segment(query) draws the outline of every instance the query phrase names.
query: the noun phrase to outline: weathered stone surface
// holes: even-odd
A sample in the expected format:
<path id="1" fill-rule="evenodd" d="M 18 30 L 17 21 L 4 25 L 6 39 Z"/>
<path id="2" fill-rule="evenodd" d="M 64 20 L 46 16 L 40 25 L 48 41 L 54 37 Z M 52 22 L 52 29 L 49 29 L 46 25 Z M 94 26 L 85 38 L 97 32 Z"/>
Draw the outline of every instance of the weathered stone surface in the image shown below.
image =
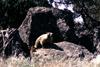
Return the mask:
<path id="1" fill-rule="evenodd" d="M 30 8 L 27 14 L 25 19 L 22 24 L 19 28 L 18 30 L 20 31 L 19 33 L 21 38 L 23 42 L 27 44 L 29 47 L 33 45 L 34 45 L 34 43 L 37 37 L 44 33 L 49 32 L 53 32 L 54 34 L 54 42 L 58 42 L 58 43 L 59 44 L 60 44 L 59 42 L 62 41 L 65 41 L 63 40 L 68 41 L 74 43 L 79 44 L 78 46 L 72 46 L 74 47 L 76 52 L 74 53 L 77 53 L 75 54 L 77 55 L 73 54 L 74 50 L 73 52 L 70 51 L 73 50 L 73 48 L 71 48 L 70 47 L 73 45 L 69 45 L 66 42 L 62 43 L 61 42 L 62 46 L 61 47 L 65 44 L 69 46 L 64 46 L 67 47 L 65 48 L 67 49 L 63 48 L 64 49 L 67 51 L 71 52 L 70 54 L 72 57 L 73 55 L 76 56 L 81 55 L 79 54 L 83 52 L 79 50 L 83 48 L 78 48 L 78 47 L 80 45 L 83 45 L 84 47 L 83 53 L 84 55 L 93 56 L 92 52 L 93 54 L 96 50 L 96 48 L 93 43 L 93 36 L 94 36 L 91 32 L 86 29 L 82 28 L 84 29 L 80 29 L 79 27 L 76 27 L 74 23 L 72 18 L 72 14 L 71 12 L 66 10 L 66 11 L 59 10 L 54 8 L 38 7 L 34 7 L 36 8 Z M 71 50 L 69 50 L 68 47 L 69 47 Z M 42 51 L 41 49 L 38 50 Z M 55 49 L 54 53 L 56 51 Z M 41 52 L 38 53 L 41 54 Z M 44 51 L 46 50 L 45 48 Z M 48 50 L 50 51 L 49 48 Z M 52 46 L 51 44 L 50 46 Z M 87 33 L 88 32 L 90 33 Z"/>
<path id="2" fill-rule="evenodd" d="M 25 19 L 20 27 L 19 26 L 20 35 L 23 41 L 29 45 L 33 43 L 34 43 L 35 39 L 40 35 L 46 32 L 53 32 L 55 34 L 54 37 L 54 41 L 55 41 L 64 40 L 62 39 L 66 40 L 67 39 L 66 35 L 67 36 L 66 32 L 69 30 L 70 30 L 70 28 L 72 29 L 74 24 L 72 18 L 71 20 L 72 15 L 71 17 L 71 12 L 67 11 L 63 11 L 56 9 L 52 8 L 40 7 L 36 7 L 34 8 L 30 8 Z M 73 33 L 74 35 L 74 30 Z"/>
<path id="3" fill-rule="evenodd" d="M 48 46 L 43 47 L 45 48 L 40 48 L 35 51 L 37 52 L 33 52 L 33 58 L 37 58 L 36 57 L 40 60 L 40 59 L 51 60 L 66 60 L 70 58 L 73 59 L 78 59 L 83 60 L 84 59 L 91 60 L 89 59 L 93 58 L 93 54 L 91 53 L 86 49 L 85 48 L 85 47 L 78 45 L 76 45 L 76 44 L 65 41 L 63 41 L 61 42 L 52 44 L 48 44 Z"/>

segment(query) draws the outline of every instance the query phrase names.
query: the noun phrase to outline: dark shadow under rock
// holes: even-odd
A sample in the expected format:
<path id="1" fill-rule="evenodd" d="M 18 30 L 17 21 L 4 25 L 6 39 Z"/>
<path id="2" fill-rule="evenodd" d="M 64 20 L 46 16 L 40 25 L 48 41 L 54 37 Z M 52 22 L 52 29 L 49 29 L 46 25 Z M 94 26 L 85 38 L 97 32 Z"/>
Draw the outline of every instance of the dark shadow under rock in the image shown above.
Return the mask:
<path id="1" fill-rule="evenodd" d="M 91 35 L 85 34 L 87 35 L 83 35 L 83 36 L 79 38 L 79 42 L 81 42 L 78 44 L 82 45 L 92 53 L 95 53 L 97 50 L 93 42 L 93 35 Z"/>
<path id="2" fill-rule="evenodd" d="M 63 49 L 55 44 L 51 43 L 47 43 L 43 45 L 44 50 L 45 49 L 53 49 L 61 51 L 63 51 Z M 43 48 L 42 47 L 42 46 L 38 46 L 38 48 L 37 49 Z"/>

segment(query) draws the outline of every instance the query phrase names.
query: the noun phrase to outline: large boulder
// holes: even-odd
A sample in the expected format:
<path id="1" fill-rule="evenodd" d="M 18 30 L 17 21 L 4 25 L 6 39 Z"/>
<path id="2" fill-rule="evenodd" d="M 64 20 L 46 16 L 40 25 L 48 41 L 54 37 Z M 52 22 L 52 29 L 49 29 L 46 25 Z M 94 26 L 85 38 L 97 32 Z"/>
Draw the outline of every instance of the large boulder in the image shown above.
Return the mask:
<path id="1" fill-rule="evenodd" d="M 32 58 L 36 60 L 35 61 L 41 60 L 39 61 L 43 60 L 47 60 L 45 61 L 52 60 L 59 60 L 57 61 L 61 60 L 59 61 L 64 60 L 73 59 L 77 60 L 76 59 L 84 60 L 83 59 L 87 60 L 91 60 L 94 56 L 93 54 L 88 51 L 85 47 L 78 45 L 76 45 L 76 44 L 65 41 L 63 41 L 61 42 L 52 44 L 48 44 L 48 46 L 45 46 L 44 49 L 40 48 L 35 51 L 37 52 L 33 52 L 33 54 Z"/>
<path id="2" fill-rule="evenodd" d="M 64 11 L 52 8 L 40 7 L 36 7 L 34 8 L 30 8 L 25 19 L 22 23 L 22 24 L 19 28 L 18 30 L 21 32 L 19 33 L 23 41 L 29 45 L 34 44 L 34 42 L 38 36 L 39 36 L 44 33 L 49 32 L 53 32 L 54 34 L 54 40 L 55 42 L 63 40 L 70 40 L 72 41 L 77 40 L 75 36 L 74 27 L 74 23 L 72 17 L 72 13 L 69 11 Z M 67 31 L 69 31 L 68 34 L 67 33 L 66 35 Z M 70 35 L 73 37 L 72 39 L 70 36 Z"/>
<path id="3" fill-rule="evenodd" d="M 93 30 L 89 30 L 89 29 L 85 27 L 87 26 L 80 27 L 80 26 L 75 24 L 72 17 L 73 16 L 72 12 L 71 12 L 68 10 L 61 10 L 54 8 L 38 7 L 33 7 L 35 8 L 30 8 L 28 12 L 27 13 L 26 17 L 22 23 L 22 24 L 19 28 L 18 30 L 20 31 L 19 34 L 24 43 L 25 43 L 30 47 L 35 42 L 36 38 L 42 34 L 46 33 L 47 32 L 53 32 L 54 34 L 54 42 L 57 42 L 65 40 L 70 42 L 82 45 L 86 47 L 90 52 L 94 53 L 96 50 L 96 46 L 94 44 L 94 39 L 96 40 L 94 36 L 94 32 L 95 33 Z"/>
<path id="4" fill-rule="evenodd" d="M 62 49 L 67 51 L 67 50 L 72 53 L 70 55 L 73 56 L 79 56 L 80 54 L 85 55 L 89 57 L 93 56 L 94 53 L 95 55 L 96 49 L 96 48 L 93 43 L 93 38 L 94 34 L 93 34 L 87 30 L 83 28 L 84 29 L 79 29 L 78 25 L 77 28 L 75 24 L 73 21 L 72 16 L 72 12 L 68 11 L 69 10 L 64 11 L 54 8 L 38 7 L 33 7 L 35 8 L 30 8 L 28 12 L 27 13 L 26 17 L 22 23 L 22 25 L 18 28 L 20 37 L 21 37 L 22 41 L 28 45 L 29 47 L 30 48 L 33 44 L 34 46 L 34 43 L 37 37 L 38 37 L 42 34 L 46 33 L 47 32 L 52 32 L 54 33 L 53 38 L 53 43 L 57 42 L 59 43 L 55 44 L 57 48 L 57 45 L 58 47 L 60 43 L 59 42 L 61 41 L 68 41 L 74 43 L 77 43 L 75 44 L 74 44 L 74 46 L 67 44 L 67 42 L 62 43 L 62 42 L 60 47 L 64 46 L 64 44 L 66 48 L 63 47 Z M 68 48 L 69 47 L 70 49 L 70 45 L 71 46 L 75 48 L 73 52 L 72 52 L 73 48 L 72 47 L 70 51 Z M 38 52 L 41 51 L 42 51 L 41 49 L 38 51 L 37 51 L 39 55 L 43 52 Z M 76 54 L 77 55 L 73 54 L 74 51 L 77 51 L 78 53 L 75 52 Z M 79 50 L 82 49 L 82 46 L 84 46 L 84 49 L 82 50 L 81 51 Z M 47 51 L 52 49 L 50 49 L 46 50 L 45 48 L 43 51 Z M 81 46 L 82 44 L 81 48 L 79 47 L 80 44 Z M 52 47 L 52 45 L 48 46 L 51 47 Z M 76 47 L 75 45 L 77 44 L 78 44 Z M 52 51 L 54 52 L 57 50 Z M 83 50 L 85 52 L 82 52 Z M 58 52 L 59 54 L 59 51 Z M 64 54 L 64 51 L 63 52 Z"/>

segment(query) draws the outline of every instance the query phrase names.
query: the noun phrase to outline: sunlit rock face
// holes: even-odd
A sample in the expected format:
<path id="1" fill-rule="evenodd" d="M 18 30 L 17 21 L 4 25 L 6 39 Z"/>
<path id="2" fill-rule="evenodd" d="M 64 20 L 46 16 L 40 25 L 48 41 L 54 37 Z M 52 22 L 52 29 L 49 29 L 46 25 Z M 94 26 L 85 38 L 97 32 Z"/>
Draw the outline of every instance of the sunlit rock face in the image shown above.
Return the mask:
<path id="1" fill-rule="evenodd" d="M 71 11 L 72 12 L 74 12 L 73 8 L 74 6 L 71 2 L 71 1 L 59 0 L 48 0 L 49 4 L 50 4 L 55 8 L 57 8 L 63 10 L 67 9 Z"/>
<path id="2" fill-rule="evenodd" d="M 95 57 L 97 58 L 92 59 L 91 62 L 93 66 L 94 67 L 100 67 L 100 54 Z"/>
<path id="3" fill-rule="evenodd" d="M 74 4 L 73 4 L 72 0 L 48 0 L 49 4 L 53 5 L 52 6 L 52 7 L 57 8 L 61 10 L 68 10 L 72 12 L 73 14 L 73 19 L 76 24 L 80 24 L 82 26 L 84 23 L 84 21 L 81 14 L 75 12 L 73 8 L 74 8 Z"/>
<path id="4" fill-rule="evenodd" d="M 84 24 L 84 21 L 81 14 L 77 13 L 74 12 L 73 19 L 74 17 L 74 21 L 77 25 L 78 23 L 82 25 Z"/>

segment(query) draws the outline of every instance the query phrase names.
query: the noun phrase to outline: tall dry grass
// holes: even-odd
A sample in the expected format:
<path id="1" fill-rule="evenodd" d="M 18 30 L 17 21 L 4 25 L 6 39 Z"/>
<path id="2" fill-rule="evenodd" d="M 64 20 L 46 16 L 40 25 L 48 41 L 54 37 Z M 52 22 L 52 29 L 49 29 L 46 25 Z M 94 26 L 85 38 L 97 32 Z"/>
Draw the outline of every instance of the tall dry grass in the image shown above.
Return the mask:
<path id="1" fill-rule="evenodd" d="M 95 64 L 92 60 L 92 62 L 90 61 L 82 60 L 82 61 L 79 59 L 66 59 L 68 60 L 65 59 L 61 60 L 63 59 L 59 60 L 53 60 L 47 61 L 43 59 L 40 61 L 36 61 L 36 59 L 32 59 L 31 62 L 28 58 L 26 59 L 23 57 L 18 57 L 20 58 L 15 57 L 11 57 L 6 60 L 4 61 L 1 57 L 0 60 L 0 67 L 100 67 L 100 63 L 96 65 L 96 62 Z"/>

